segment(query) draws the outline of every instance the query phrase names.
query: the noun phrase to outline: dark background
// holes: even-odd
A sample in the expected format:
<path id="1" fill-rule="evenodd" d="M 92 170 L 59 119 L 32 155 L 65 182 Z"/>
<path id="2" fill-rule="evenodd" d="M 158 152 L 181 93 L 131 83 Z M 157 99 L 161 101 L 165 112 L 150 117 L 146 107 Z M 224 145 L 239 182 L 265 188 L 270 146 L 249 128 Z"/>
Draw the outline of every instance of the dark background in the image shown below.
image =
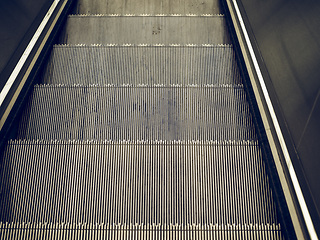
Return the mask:
<path id="1" fill-rule="evenodd" d="M 249 29 L 251 40 L 255 46 L 264 77 L 284 135 L 298 177 L 317 231 L 319 235 L 320 221 L 319 217 L 320 209 L 320 0 L 241 0 L 239 5 L 242 12 L 245 16 Z"/>

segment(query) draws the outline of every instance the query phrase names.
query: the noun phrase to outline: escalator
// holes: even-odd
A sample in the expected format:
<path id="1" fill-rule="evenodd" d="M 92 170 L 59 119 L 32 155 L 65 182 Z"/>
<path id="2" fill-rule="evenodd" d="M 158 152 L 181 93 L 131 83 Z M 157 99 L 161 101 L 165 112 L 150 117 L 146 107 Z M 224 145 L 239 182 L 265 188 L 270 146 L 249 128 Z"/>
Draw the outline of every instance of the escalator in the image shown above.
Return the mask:
<path id="1" fill-rule="evenodd" d="M 9 140 L 3 154 L 1 178 L 0 227 L 1 239 L 206 239 L 284 239 L 288 234 L 282 231 L 284 222 L 274 189 L 269 174 L 246 87 L 227 26 L 227 20 L 218 1 L 139 1 L 135 3 L 128 1 L 79 0 L 69 16 L 56 44 L 52 48 L 51 53 L 37 84 L 33 87 L 18 123 L 15 138 Z"/>

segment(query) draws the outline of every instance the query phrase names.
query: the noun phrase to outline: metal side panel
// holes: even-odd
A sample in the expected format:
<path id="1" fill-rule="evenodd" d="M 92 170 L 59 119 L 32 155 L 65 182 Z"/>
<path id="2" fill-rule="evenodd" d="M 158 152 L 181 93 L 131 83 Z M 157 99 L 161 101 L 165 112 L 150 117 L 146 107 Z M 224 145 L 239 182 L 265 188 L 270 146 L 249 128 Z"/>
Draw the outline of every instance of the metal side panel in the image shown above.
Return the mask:
<path id="1" fill-rule="evenodd" d="M 199 85 L 208 84 L 239 84 L 242 82 L 232 46 L 228 45 L 188 46 L 94 46 L 56 45 L 53 49 L 52 54 L 43 79 L 43 83 L 56 84 L 111 84 L 115 85 L 130 84 L 136 85 L 141 84 L 149 84 L 147 85 L 162 84 L 166 85 L 175 84 L 195 84 Z"/>
<path id="2" fill-rule="evenodd" d="M 226 0 L 226 7 L 230 13 L 230 18 L 233 25 L 233 30 L 238 42 L 240 50 L 243 56 L 243 62 L 245 66 L 252 89 L 258 111 L 261 116 L 261 125 L 265 130 L 265 140 L 269 145 L 270 156 L 273 158 L 272 167 L 277 179 L 274 180 L 281 189 L 277 194 L 280 199 L 283 209 L 283 221 L 289 222 L 284 227 L 284 231 L 289 239 L 318 239 L 317 233 L 309 211 L 297 176 L 295 167 L 292 161 L 292 152 L 289 154 L 288 140 L 285 136 L 279 121 L 279 117 L 276 113 L 276 108 L 270 94 L 271 89 L 267 86 L 266 81 L 269 77 L 265 70 L 256 47 L 256 39 L 252 38 L 249 31 L 250 25 L 245 25 L 246 18 L 244 12 L 240 10 L 238 3 L 234 0 Z"/>
<path id="3" fill-rule="evenodd" d="M 260 149 L 256 141 L 208 141 L 204 142 L 194 141 L 140 141 L 136 142 L 88 141 L 24 141 L 10 141 L 4 156 L 1 177 L 1 222 L 47 223 L 51 222 L 66 223 L 81 223 L 160 224 L 236 224 L 277 224 L 277 218 L 272 199 L 272 195 L 262 159 Z"/>
<path id="4" fill-rule="evenodd" d="M 221 13 L 220 8 L 219 0 L 147 0 L 149 1 L 141 0 L 79 0 L 77 8 L 75 13 L 82 14 L 217 14 Z"/>
<path id="5" fill-rule="evenodd" d="M 10 71 L 5 74 L 6 78 L 0 77 L 1 82 L 0 101 L 0 148 L 2 147 L 3 141 L 7 137 L 8 131 L 12 123 L 12 119 L 17 113 L 17 109 L 20 107 L 21 103 L 16 101 L 24 98 L 28 89 L 34 78 L 50 44 L 52 44 L 53 36 L 56 32 L 61 22 L 72 2 L 72 0 L 54 0 L 48 9 L 41 22 L 36 21 L 33 26 L 30 27 L 28 35 L 33 33 L 30 38 L 26 36 L 25 41 L 28 39 L 28 43 L 23 42 L 21 46 L 25 45 L 24 51 L 18 47 L 17 52 L 18 56 L 14 54 L 12 61 L 9 65 L 7 71 L 12 68 Z M 16 11 L 26 11 L 28 7 L 25 8 L 20 6 L 20 8 Z M 8 36 L 1 36 L 1 38 L 6 38 L 11 35 L 9 33 Z M 12 15 L 12 19 L 9 20 L 14 22 L 14 15 Z M 16 66 L 10 66 L 15 62 Z M 25 13 L 27 15 L 32 15 Z"/>
<path id="6" fill-rule="evenodd" d="M 122 44 L 226 44 L 230 43 L 226 28 L 225 20 L 224 16 L 219 15 L 213 16 L 112 16 L 90 15 L 74 15 L 68 17 L 65 32 L 61 39 L 61 43 L 72 44 L 107 44 L 111 43 Z"/>
<path id="7" fill-rule="evenodd" d="M 0 236 L 2 240 L 29 239 L 58 239 L 62 240 L 85 239 L 117 239 L 121 240 L 126 239 L 130 240 L 135 239 L 147 240 L 152 239 L 165 239 L 180 240 L 199 239 L 222 240 L 238 240 L 242 239 L 261 240 L 282 240 L 280 226 L 275 224 L 269 225 L 217 225 L 203 225 L 197 224 L 184 226 L 180 225 L 162 225 L 158 224 L 148 225 L 141 225 L 137 224 L 133 225 L 115 224 L 111 225 L 107 224 L 89 224 L 85 223 L 81 224 L 60 223 L 39 223 L 33 224 L 23 223 L 19 224 L 11 223 L 0 223 Z"/>
<path id="8" fill-rule="evenodd" d="M 251 116 L 242 85 L 208 86 L 203 87 L 195 86 L 139 86 L 135 87 L 131 86 L 114 87 L 110 86 L 101 87 L 93 86 L 54 86 L 36 86 L 30 103 L 21 125 L 19 138 L 36 139 L 74 139 L 149 140 L 215 140 L 219 139 L 230 140 L 255 139 L 255 134 Z"/>

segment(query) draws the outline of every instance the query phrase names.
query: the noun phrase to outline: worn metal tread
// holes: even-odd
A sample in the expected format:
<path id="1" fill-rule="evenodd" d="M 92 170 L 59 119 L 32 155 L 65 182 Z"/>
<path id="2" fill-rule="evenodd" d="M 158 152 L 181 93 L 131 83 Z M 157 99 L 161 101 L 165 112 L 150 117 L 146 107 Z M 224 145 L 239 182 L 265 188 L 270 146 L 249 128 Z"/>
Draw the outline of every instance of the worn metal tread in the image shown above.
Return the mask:
<path id="1" fill-rule="evenodd" d="M 163 224 L 270 224 L 277 222 L 272 195 L 258 143 L 254 141 L 141 141 L 67 141 L 57 140 L 45 141 L 27 140 L 21 141 L 15 140 L 9 142 L 2 160 L 1 185 L 1 222 L 47 222 L 84 223 Z"/>
<path id="2" fill-rule="evenodd" d="M 240 74 L 236 60 L 235 53 L 231 45 L 175 45 L 169 46 L 159 45 L 153 46 L 141 44 L 137 46 L 130 45 L 55 45 L 54 47 L 43 78 L 43 83 L 56 84 L 129 84 L 195 84 L 240 84 L 242 80 Z"/>
<path id="3" fill-rule="evenodd" d="M 178 85 L 166 86 L 161 85 L 151 86 L 95 86 L 36 85 L 21 122 L 18 137 L 32 139 L 100 139 L 123 140 L 186 140 L 190 139 L 199 140 L 229 140 L 252 139 L 256 138 L 249 107 L 244 90 L 242 85 L 210 85 L 204 86 L 192 85 L 182 86 Z"/>
<path id="4" fill-rule="evenodd" d="M 179 14 L 204 14 L 221 13 L 219 1 L 217 0 L 147 0 L 149 1 L 126 0 L 79 0 L 75 12 L 77 13 L 90 14 L 94 13 L 115 14 Z"/>
<path id="5" fill-rule="evenodd" d="M 184 226 L 176 225 L 126 225 L 116 224 L 112 225 L 100 223 L 93 224 L 79 223 L 74 224 L 68 223 L 0 223 L 0 235 L 1 239 L 32 239 L 36 238 L 43 239 L 97 239 L 140 239 L 144 240 L 151 239 L 188 239 L 235 240 L 239 239 L 258 240 L 282 240 L 281 229 L 280 225 L 273 224 L 259 225 L 249 225 L 245 224 L 241 225 L 196 225 L 198 224 Z"/>
<path id="6" fill-rule="evenodd" d="M 67 16 L 72 17 L 223 17 L 226 15 L 222 14 L 179 14 L 176 13 L 172 14 L 100 14 L 93 14 L 90 13 L 86 14 L 71 14 Z"/>
<path id="7" fill-rule="evenodd" d="M 222 44 L 231 43 L 226 28 L 225 17 L 220 15 L 212 16 L 199 16 L 195 17 L 185 16 L 108 16 L 100 15 L 82 16 L 73 15 L 68 17 L 67 22 L 59 43 L 74 44 L 107 44 L 111 43 L 124 44 L 138 44 L 142 43 L 149 44 Z"/>

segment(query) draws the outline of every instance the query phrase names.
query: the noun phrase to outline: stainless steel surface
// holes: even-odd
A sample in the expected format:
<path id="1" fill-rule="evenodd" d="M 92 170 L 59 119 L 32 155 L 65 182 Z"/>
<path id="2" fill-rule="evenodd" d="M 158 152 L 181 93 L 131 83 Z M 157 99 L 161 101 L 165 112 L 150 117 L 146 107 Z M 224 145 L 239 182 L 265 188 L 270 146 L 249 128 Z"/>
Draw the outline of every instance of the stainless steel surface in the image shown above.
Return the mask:
<path id="1" fill-rule="evenodd" d="M 33 239 L 38 236 L 41 239 L 96 239 L 140 239 L 144 240 L 153 239 L 195 239 L 232 240 L 241 239 L 262 240 L 273 239 L 278 240 L 283 239 L 281 235 L 280 226 L 275 224 L 269 225 L 210 225 L 204 225 L 196 224 L 184 226 L 178 225 L 144 225 L 134 224 L 136 225 L 108 224 L 94 224 L 82 223 L 72 224 L 68 223 L 58 224 L 47 223 L 33 224 L 26 223 L 2 224 L 0 222 L 0 232 L 4 238 L 11 239 Z"/>
<path id="2" fill-rule="evenodd" d="M 184 85 L 189 84 L 240 84 L 242 81 L 236 61 L 234 51 L 232 45 L 224 45 L 164 46 L 104 46 L 95 46 L 87 45 L 83 46 L 67 45 L 55 45 L 45 74 L 43 78 L 43 83 L 48 84 L 111 84 L 116 85 L 129 84 L 133 85 L 142 84 L 152 85 L 157 84 L 161 84 L 165 85 L 176 84 Z"/>
<path id="3" fill-rule="evenodd" d="M 21 139 L 80 139 L 145 140 L 238 140 L 255 138 L 255 134 L 252 119 L 244 90 L 242 85 L 180 86 L 93 86 L 66 86 L 43 85 L 35 86 L 31 101 L 21 125 L 19 135 Z"/>
<path id="4" fill-rule="evenodd" d="M 141 0 L 103 0 L 105 1 L 97 0 L 79 0 L 79 2 L 76 9 L 76 13 L 81 14 L 146 14 L 217 14 L 221 13 L 219 0 L 147 0 L 149 1 Z"/>
<path id="5" fill-rule="evenodd" d="M 73 15 L 68 18 L 64 32 L 60 38 L 62 45 L 55 46 L 42 81 L 43 85 L 36 85 L 21 119 L 17 139 L 9 142 L 3 157 L 3 165 L 1 173 L 1 232 L 6 239 L 17 237 L 13 234 L 49 234 L 48 238 L 68 238 L 72 235 L 79 238 L 93 238 L 94 234 L 110 234 L 112 239 L 155 238 L 189 239 L 193 238 L 214 239 L 282 239 L 278 217 L 247 100 L 226 28 L 225 17 L 216 11 L 217 1 L 150 1 L 91 1 L 79 1 L 78 12 L 95 14 Z M 136 16 L 123 16 L 128 13 Z"/>
<path id="6" fill-rule="evenodd" d="M 275 224 L 277 220 L 270 189 L 258 145 L 256 141 L 123 141 L 116 142 L 110 141 L 21 141 L 17 140 L 9 143 L 5 153 L 4 172 L 2 180 L 2 193 L 1 218 L 9 222 L 97 223 L 146 224 L 176 224 L 184 226 L 188 224 L 220 224 Z"/>
<path id="7" fill-rule="evenodd" d="M 68 18 L 65 31 L 61 39 L 61 43 L 72 44 L 145 44 L 162 44 L 166 45 L 171 44 L 226 44 L 231 43 L 228 37 L 226 27 L 225 18 L 219 15 L 213 16 L 119 16 L 87 15 L 73 15 Z"/>

